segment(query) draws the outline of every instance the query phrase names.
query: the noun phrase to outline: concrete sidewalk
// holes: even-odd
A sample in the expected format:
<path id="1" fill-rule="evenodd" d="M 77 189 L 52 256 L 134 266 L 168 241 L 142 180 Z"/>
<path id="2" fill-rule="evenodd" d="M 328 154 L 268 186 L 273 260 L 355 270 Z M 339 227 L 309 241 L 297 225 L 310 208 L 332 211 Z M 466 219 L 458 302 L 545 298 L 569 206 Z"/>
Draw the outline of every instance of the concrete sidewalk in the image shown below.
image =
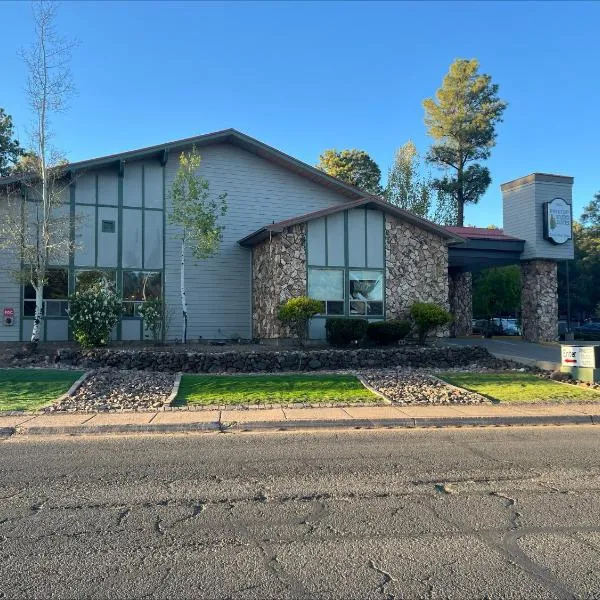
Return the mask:
<path id="1" fill-rule="evenodd" d="M 395 428 L 485 426 L 581 424 L 600 424 L 600 404 L 591 403 L 579 404 L 572 403 L 548 405 L 535 404 L 505 405 L 483 404 L 479 405 L 391 406 L 323 408 L 288 408 L 213 410 L 185 410 L 152 412 L 27 414 L 0 416 L 0 437 L 9 437 L 16 434 L 27 435 L 70 435 L 121 433 L 151 433 L 221 431 L 289 430 L 320 428 L 348 429 L 367 428 Z"/>

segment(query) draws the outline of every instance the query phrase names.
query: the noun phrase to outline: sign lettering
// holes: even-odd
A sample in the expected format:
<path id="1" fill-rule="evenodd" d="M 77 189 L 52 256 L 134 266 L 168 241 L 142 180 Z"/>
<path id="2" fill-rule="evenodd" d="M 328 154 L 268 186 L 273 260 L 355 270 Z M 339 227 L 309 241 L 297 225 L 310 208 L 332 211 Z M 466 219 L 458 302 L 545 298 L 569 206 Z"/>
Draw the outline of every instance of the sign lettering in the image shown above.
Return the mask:
<path id="1" fill-rule="evenodd" d="M 571 207 L 563 198 L 555 198 L 550 202 L 544 203 L 544 238 L 550 242 L 557 245 L 565 243 L 572 238 L 572 226 Z"/>

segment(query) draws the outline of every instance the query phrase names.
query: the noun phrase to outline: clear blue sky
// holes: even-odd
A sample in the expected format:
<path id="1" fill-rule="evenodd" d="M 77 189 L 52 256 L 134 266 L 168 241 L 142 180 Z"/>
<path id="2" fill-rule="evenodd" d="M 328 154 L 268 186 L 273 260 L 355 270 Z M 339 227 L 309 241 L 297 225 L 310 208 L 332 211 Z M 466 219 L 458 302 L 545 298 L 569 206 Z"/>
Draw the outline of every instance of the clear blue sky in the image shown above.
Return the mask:
<path id="1" fill-rule="evenodd" d="M 72 161 L 94 157 L 230 127 L 234 127 L 313 165 L 325 148 L 361 148 L 370 153 L 386 174 L 396 148 L 410 138 L 424 151 L 429 143 L 423 121 L 422 99 L 435 93 L 452 60 L 458 57 L 475 57 L 500 86 L 500 94 L 509 104 L 489 165 L 494 181 L 479 205 L 467 207 L 466 222 L 474 225 L 501 224 L 500 183 L 537 171 L 575 176 L 575 216 L 600 188 L 600 47 L 598 40 L 600 2 L 560 2 L 322 3 L 300 2 L 236 3 L 154 2 L 63 2 L 59 9 L 58 27 L 65 35 L 77 37 L 80 43 L 73 56 L 73 73 L 78 90 L 69 112 L 55 120 L 56 143 Z M 19 135 L 25 142 L 31 118 L 24 99 L 25 70 L 16 50 L 30 42 L 32 35 L 31 7 L 27 2 L 0 2 L 1 105 L 12 115 Z"/>

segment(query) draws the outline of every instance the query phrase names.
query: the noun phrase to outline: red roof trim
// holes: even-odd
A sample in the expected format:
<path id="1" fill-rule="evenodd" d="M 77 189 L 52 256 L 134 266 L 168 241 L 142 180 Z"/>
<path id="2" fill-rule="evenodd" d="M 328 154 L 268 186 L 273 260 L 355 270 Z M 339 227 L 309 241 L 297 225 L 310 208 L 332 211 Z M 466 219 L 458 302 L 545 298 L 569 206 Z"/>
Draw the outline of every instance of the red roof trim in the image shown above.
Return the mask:
<path id="1" fill-rule="evenodd" d="M 523 241 L 519 238 L 504 234 L 503 229 L 493 229 L 474 227 L 468 227 L 446 226 L 445 229 L 454 234 L 467 239 L 481 239 L 500 240 Z"/>

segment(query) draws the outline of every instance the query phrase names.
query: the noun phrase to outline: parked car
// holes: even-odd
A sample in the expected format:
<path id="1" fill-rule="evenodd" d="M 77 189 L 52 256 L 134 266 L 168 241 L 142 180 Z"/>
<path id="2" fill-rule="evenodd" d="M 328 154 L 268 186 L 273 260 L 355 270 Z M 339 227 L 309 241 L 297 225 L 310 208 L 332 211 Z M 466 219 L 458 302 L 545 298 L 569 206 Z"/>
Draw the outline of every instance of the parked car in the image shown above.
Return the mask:
<path id="1" fill-rule="evenodd" d="M 575 328 L 574 332 L 576 339 L 589 340 L 591 341 L 600 340 L 600 322 L 590 322 Z"/>
<path id="2" fill-rule="evenodd" d="M 503 335 L 516 336 L 521 335 L 521 329 L 518 324 L 517 319 L 513 318 L 497 318 L 492 320 L 502 328 Z"/>
<path id="3" fill-rule="evenodd" d="M 477 319 L 473 320 L 472 329 L 472 333 L 476 335 L 481 335 L 486 337 L 490 337 L 494 335 L 503 335 L 503 329 L 501 324 L 497 323 L 495 319 L 487 320 L 489 319 Z"/>

